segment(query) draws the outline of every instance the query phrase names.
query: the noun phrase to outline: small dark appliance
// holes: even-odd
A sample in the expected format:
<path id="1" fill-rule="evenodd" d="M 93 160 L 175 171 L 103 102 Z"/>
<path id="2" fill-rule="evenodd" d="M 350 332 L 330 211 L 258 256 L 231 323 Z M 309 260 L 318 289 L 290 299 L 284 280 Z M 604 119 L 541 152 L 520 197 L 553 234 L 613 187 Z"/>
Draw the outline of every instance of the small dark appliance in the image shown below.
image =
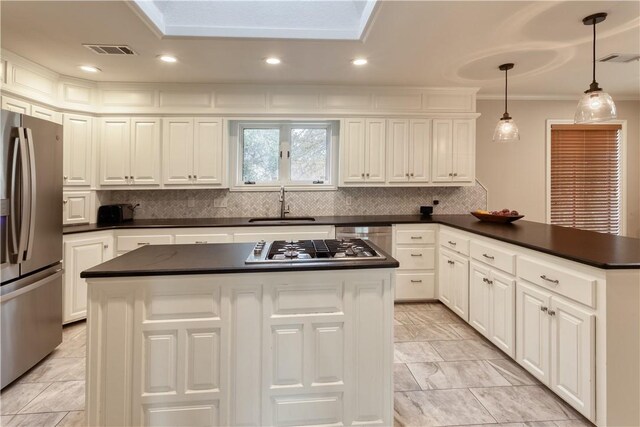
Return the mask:
<path id="1" fill-rule="evenodd" d="M 420 210 L 421 215 L 426 216 L 431 216 L 433 212 L 433 206 L 422 206 L 421 205 Z"/>
<path id="2" fill-rule="evenodd" d="M 131 204 L 114 204 L 110 205 L 99 206 L 97 222 L 99 224 L 117 224 L 133 220 L 134 212 L 136 207 Z"/>

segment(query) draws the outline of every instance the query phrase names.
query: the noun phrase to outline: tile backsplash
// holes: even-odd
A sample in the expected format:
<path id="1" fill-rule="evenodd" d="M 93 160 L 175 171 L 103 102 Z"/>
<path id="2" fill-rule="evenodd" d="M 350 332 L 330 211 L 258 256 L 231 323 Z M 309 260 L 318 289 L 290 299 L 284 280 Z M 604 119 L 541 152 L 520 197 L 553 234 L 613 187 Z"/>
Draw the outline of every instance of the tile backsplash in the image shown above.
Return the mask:
<path id="1" fill-rule="evenodd" d="M 434 213 L 439 214 L 467 213 L 478 208 L 487 208 L 487 192 L 480 184 L 470 187 L 380 188 L 340 188 L 336 191 L 287 191 L 286 202 L 290 207 L 290 216 L 374 215 L 395 214 L 419 214 L 419 205 L 431 205 L 435 199 L 440 201 L 434 208 Z M 117 203 L 141 204 L 134 216 L 139 219 L 164 218 L 254 217 L 271 216 L 279 216 L 278 192 L 233 192 L 226 190 L 114 190 L 98 192 L 100 204 Z"/>

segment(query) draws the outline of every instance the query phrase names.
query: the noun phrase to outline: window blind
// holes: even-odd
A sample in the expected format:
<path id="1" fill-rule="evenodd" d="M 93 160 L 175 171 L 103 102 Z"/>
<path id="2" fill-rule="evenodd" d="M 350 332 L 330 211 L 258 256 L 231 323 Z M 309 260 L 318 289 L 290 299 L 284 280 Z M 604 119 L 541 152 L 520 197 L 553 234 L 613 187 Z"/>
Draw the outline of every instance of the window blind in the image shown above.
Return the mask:
<path id="1" fill-rule="evenodd" d="M 558 225 L 614 234 L 621 234 L 621 125 L 551 125 L 551 183 L 551 223 Z"/>

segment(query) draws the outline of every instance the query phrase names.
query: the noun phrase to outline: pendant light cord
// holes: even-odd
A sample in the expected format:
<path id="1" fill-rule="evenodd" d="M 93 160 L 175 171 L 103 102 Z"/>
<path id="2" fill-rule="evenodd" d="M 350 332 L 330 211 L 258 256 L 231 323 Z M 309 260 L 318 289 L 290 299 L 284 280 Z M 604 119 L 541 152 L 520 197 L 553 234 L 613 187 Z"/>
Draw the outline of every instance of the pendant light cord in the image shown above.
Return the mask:
<path id="1" fill-rule="evenodd" d="M 507 102 L 508 96 L 508 70 L 505 70 L 505 116 L 509 115 L 508 114 Z"/>
<path id="2" fill-rule="evenodd" d="M 593 25 L 593 78 L 592 83 L 596 83 L 596 23 L 594 18 Z"/>

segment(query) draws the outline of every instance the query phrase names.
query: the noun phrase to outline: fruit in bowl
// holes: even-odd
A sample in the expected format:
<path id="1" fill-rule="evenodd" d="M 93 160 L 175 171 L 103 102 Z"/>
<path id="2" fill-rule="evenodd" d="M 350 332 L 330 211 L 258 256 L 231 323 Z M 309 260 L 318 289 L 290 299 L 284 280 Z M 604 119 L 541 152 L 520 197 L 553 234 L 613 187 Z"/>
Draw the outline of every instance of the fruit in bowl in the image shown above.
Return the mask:
<path id="1" fill-rule="evenodd" d="M 478 210 L 471 212 L 471 214 L 482 221 L 496 222 L 505 223 L 509 223 L 524 217 L 524 215 L 520 215 L 518 211 L 505 208 L 499 211 L 496 210 L 492 211 L 478 209 Z"/>

